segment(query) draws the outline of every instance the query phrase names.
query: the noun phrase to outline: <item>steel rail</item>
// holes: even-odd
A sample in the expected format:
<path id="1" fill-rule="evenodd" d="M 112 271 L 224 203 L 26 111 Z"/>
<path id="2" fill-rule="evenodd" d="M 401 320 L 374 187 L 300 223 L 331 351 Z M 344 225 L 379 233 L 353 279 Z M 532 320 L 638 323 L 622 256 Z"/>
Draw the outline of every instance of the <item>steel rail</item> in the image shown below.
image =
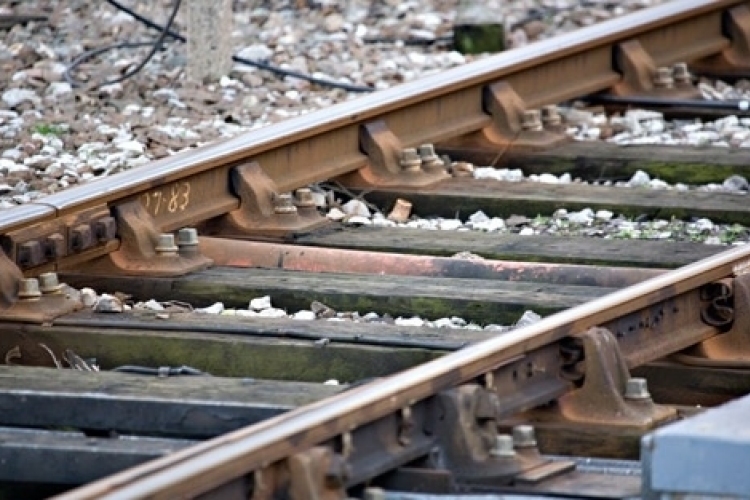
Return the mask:
<path id="1" fill-rule="evenodd" d="M 438 392 L 475 379 L 517 357 L 571 335 L 608 322 L 715 281 L 750 269 L 750 246 L 742 246 L 725 252 L 546 318 L 537 323 L 471 346 L 433 361 L 260 423 L 228 434 L 106 478 L 62 495 L 58 499 L 116 499 L 193 497 L 304 449 L 311 447 L 429 397 Z M 641 353 L 640 361 L 647 362 L 661 355 L 657 349 Z"/>
<path id="2" fill-rule="evenodd" d="M 750 4 L 748 0 L 684 0 L 665 4 L 478 61 L 419 80 L 294 118 L 221 142 L 152 162 L 148 165 L 48 196 L 33 204 L 0 212 L 0 234 L 46 220 L 71 214 L 91 206 L 111 205 L 154 188 L 216 170 L 225 177 L 223 182 L 213 182 L 213 189 L 226 191 L 222 210 L 236 208 L 238 202 L 228 190 L 225 167 L 255 160 L 282 192 L 354 171 L 366 165 L 369 158 L 359 149 L 359 129 L 369 122 L 382 119 L 405 146 L 438 141 L 491 126 L 492 118 L 483 107 L 483 92 L 488 84 L 500 81 L 508 82 L 529 108 L 551 104 L 609 88 L 621 80 L 621 75 L 614 66 L 613 53 L 618 44 L 636 39 L 658 66 L 693 60 L 716 54 L 731 44 L 723 30 L 723 12 L 731 7 Z M 172 220 L 169 228 L 178 227 Z"/>

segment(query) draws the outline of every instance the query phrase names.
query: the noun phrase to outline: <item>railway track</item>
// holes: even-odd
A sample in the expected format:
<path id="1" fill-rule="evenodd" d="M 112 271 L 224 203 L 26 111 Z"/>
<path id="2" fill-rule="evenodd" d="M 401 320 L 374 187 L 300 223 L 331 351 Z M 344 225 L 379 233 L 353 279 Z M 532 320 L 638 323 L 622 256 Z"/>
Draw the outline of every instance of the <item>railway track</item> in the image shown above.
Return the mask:
<path id="1" fill-rule="evenodd" d="M 648 166 L 662 178 L 712 182 L 748 171 L 743 150 L 630 150 L 571 143 L 548 106 L 542 123 L 534 109 L 597 93 L 622 97 L 695 98 L 696 89 L 688 78 L 665 85 L 654 79 L 662 68 L 686 61 L 694 72 L 734 79 L 750 73 L 750 2 L 727 0 L 674 2 L 339 105 L 0 212 L 0 349 L 7 365 L 0 372 L 2 414 L 0 476 L 11 495 L 52 494 L 82 484 L 59 498 L 396 498 L 401 489 L 425 494 L 481 492 L 613 498 L 688 491 L 661 480 L 660 455 L 647 445 L 662 438 L 656 428 L 681 419 L 713 418 L 703 410 L 747 395 L 746 315 L 750 249 L 675 242 L 443 231 L 333 222 L 320 214 L 308 185 L 330 182 L 346 195 L 387 209 L 407 199 L 417 214 L 448 217 L 480 211 L 530 223 L 537 214 L 558 210 L 611 209 L 631 217 L 710 218 L 716 222 L 748 225 L 749 213 L 741 194 L 634 190 L 602 185 L 493 182 L 472 178 L 470 164 L 522 168 L 526 173 L 567 171 L 586 180 L 623 179 Z M 181 306 L 104 315 L 84 306 L 84 287 L 141 300 L 182 301 L 202 308 L 220 300 L 232 315 L 187 314 Z M 317 322 L 239 313 L 251 298 L 265 295 L 285 311 L 312 309 Z M 474 328 L 428 328 L 386 317 L 418 315 L 434 321 L 459 315 Z M 380 311 L 375 322 L 322 322 L 339 311 Z M 511 331 L 480 326 L 512 324 L 529 308 L 545 318 Z M 55 365 L 79 368 L 50 372 Z"/>

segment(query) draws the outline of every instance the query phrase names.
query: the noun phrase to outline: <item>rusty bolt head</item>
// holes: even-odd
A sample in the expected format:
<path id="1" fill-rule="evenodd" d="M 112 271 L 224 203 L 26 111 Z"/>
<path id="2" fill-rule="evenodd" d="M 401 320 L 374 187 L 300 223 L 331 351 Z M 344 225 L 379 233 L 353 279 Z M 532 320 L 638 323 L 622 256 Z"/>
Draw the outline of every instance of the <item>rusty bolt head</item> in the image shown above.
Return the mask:
<path id="1" fill-rule="evenodd" d="M 293 202 L 293 196 L 289 193 L 284 193 L 274 196 L 273 202 L 274 212 L 275 214 L 284 215 L 293 215 L 297 213 L 297 209 Z"/>
<path id="2" fill-rule="evenodd" d="M 421 168 L 422 160 L 415 148 L 406 148 L 401 152 L 400 165 L 404 171 L 411 172 L 418 172 Z"/>
<path id="3" fill-rule="evenodd" d="M 197 229 L 189 227 L 179 229 L 177 236 L 177 244 L 179 248 L 188 247 L 196 247 L 199 243 L 198 234 Z"/>
<path id="4" fill-rule="evenodd" d="M 59 281 L 58 276 L 55 272 L 49 272 L 40 274 L 38 280 L 39 284 L 39 288 L 43 294 L 50 294 L 59 293 L 62 288 L 62 286 Z"/>
<path id="5" fill-rule="evenodd" d="M 44 249 L 46 257 L 50 259 L 55 259 L 65 257 L 67 248 L 65 237 L 59 233 L 55 233 L 46 237 L 44 241 Z"/>
<path id="6" fill-rule="evenodd" d="M 176 254 L 179 249 L 175 244 L 175 239 L 173 234 L 169 233 L 163 233 L 159 235 L 157 243 L 155 250 L 158 255 L 172 255 Z"/>
<path id="7" fill-rule="evenodd" d="M 674 81 L 672 76 L 672 72 L 671 68 L 665 67 L 659 67 L 654 78 L 653 82 L 655 87 L 660 88 L 670 88 L 674 86 Z"/>
<path id="8" fill-rule="evenodd" d="M 516 448 L 528 448 L 537 446 L 534 427 L 530 425 L 518 425 L 513 427 L 512 431 L 513 443 Z"/>
<path id="9" fill-rule="evenodd" d="M 557 105 L 547 105 L 542 107 L 541 112 L 541 119 L 544 126 L 551 127 L 559 126 L 561 123 L 561 116 L 558 109 Z"/>
<path id="10" fill-rule="evenodd" d="M 18 298 L 21 300 L 30 301 L 39 299 L 41 296 L 41 292 L 39 288 L 39 281 L 35 278 L 25 278 L 19 281 L 19 287 Z"/>
<path id="11" fill-rule="evenodd" d="M 17 263 L 22 267 L 34 267 L 44 262 L 45 258 L 43 248 L 39 241 L 35 240 L 31 240 L 23 243 L 18 246 L 17 257 Z"/>
<path id="12" fill-rule="evenodd" d="M 70 251 L 77 252 L 85 250 L 93 246 L 95 241 L 91 226 L 87 224 L 80 224 L 70 229 Z"/>
<path id="13" fill-rule="evenodd" d="M 500 434 L 495 437 L 494 444 L 490 451 L 490 455 L 494 457 L 504 458 L 513 457 L 515 456 L 513 437 L 506 434 Z"/>
<path id="14" fill-rule="evenodd" d="M 672 66 L 672 77 L 675 83 L 679 85 L 691 84 L 692 82 L 691 78 L 692 76 L 689 71 L 687 63 L 683 62 L 679 62 Z"/>
<path id="15" fill-rule="evenodd" d="M 645 378 L 639 378 L 634 378 L 627 379 L 624 397 L 629 400 L 646 400 L 652 398 L 647 387 L 647 382 Z"/>
<path id="16" fill-rule="evenodd" d="M 436 170 L 445 168 L 445 164 L 435 152 L 433 144 L 424 144 L 418 147 L 418 153 L 422 162 L 422 167 L 428 170 Z"/>
<path id="17" fill-rule="evenodd" d="M 521 123 L 522 129 L 525 131 L 542 131 L 543 127 L 541 119 L 541 114 L 539 110 L 535 109 L 525 110 L 523 113 Z"/>
<path id="18" fill-rule="evenodd" d="M 96 220 L 93 224 L 94 233 L 98 241 L 104 243 L 112 240 L 116 237 L 117 227 L 115 218 L 111 216 L 104 216 Z"/>

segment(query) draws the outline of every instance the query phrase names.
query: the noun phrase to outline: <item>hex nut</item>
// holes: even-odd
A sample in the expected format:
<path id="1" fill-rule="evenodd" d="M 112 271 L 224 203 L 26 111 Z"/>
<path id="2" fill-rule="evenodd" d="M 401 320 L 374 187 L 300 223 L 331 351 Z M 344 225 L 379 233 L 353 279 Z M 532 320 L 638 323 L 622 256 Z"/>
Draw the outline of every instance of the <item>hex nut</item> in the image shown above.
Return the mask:
<path id="1" fill-rule="evenodd" d="M 158 255 L 173 255 L 177 253 L 179 249 L 175 244 L 175 239 L 173 234 L 169 233 L 163 233 L 159 235 L 157 244 L 155 250 Z"/>
<path id="2" fill-rule="evenodd" d="M 403 171 L 410 172 L 417 172 L 421 170 L 422 160 L 415 148 L 405 148 L 401 153 L 400 161 L 400 165 Z"/>
<path id="3" fill-rule="evenodd" d="M 490 455 L 494 457 L 505 458 L 515 456 L 516 453 L 514 449 L 514 441 L 512 436 L 507 434 L 500 434 L 495 437 L 495 441 L 494 445 L 490 451 Z"/>
<path id="4" fill-rule="evenodd" d="M 522 115 L 521 124 L 523 131 L 542 131 L 543 127 L 541 119 L 541 114 L 539 110 L 535 109 L 525 110 Z"/>
<path id="5" fill-rule="evenodd" d="M 297 213 L 297 208 L 294 204 L 292 195 L 289 193 L 284 193 L 274 196 L 273 201 L 274 213 L 280 215 L 292 215 Z"/>
<path id="6" fill-rule="evenodd" d="M 533 426 L 529 425 L 518 425 L 513 427 L 512 431 L 513 443 L 516 448 L 527 448 L 536 447 L 537 443 L 535 435 L 535 430 Z"/>
<path id="7" fill-rule="evenodd" d="M 652 398 L 647 387 L 647 380 L 644 378 L 635 377 L 627 380 L 625 391 L 624 398 L 630 400 L 644 400 Z"/>
<path id="8" fill-rule="evenodd" d="M 25 278 L 20 280 L 19 285 L 18 298 L 21 300 L 30 301 L 39 299 L 41 296 L 41 292 L 39 288 L 39 281 L 35 278 Z"/>
<path id="9" fill-rule="evenodd" d="M 50 294 L 59 293 L 62 288 L 57 273 L 53 272 L 47 272 L 39 275 L 38 281 L 40 291 L 44 294 Z"/>

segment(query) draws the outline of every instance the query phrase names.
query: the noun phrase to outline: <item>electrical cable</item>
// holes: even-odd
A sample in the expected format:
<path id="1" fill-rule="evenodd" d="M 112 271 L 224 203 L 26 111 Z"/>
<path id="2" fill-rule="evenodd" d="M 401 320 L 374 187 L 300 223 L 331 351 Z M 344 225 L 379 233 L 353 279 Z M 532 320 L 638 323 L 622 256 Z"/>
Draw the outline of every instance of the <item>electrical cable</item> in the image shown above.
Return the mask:
<path id="1" fill-rule="evenodd" d="M 135 69 L 116 79 L 96 85 L 95 88 L 123 81 L 141 70 L 161 47 L 167 36 L 184 43 L 188 39 L 171 29 L 176 14 L 181 4 L 181 0 L 177 0 L 167 24 L 162 26 L 123 5 L 116 0 L 105 0 L 113 7 L 129 15 L 146 26 L 161 32 L 159 36 L 154 42 L 129 42 L 111 45 L 86 52 L 77 57 L 66 69 L 64 73 L 65 80 L 75 87 L 82 85 L 71 76 L 72 71 L 85 61 L 102 53 L 119 48 L 132 48 L 152 45 L 152 49 L 149 54 Z M 317 85 L 341 89 L 352 92 L 371 92 L 375 90 L 373 87 L 356 85 L 319 78 L 303 73 L 278 67 L 274 65 L 260 61 L 252 60 L 233 55 L 232 61 L 272 72 L 279 75 L 301 79 Z"/>
<path id="2" fill-rule="evenodd" d="M 151 42 L 127 42 L 108 46 L 86 52 L 75 59 L 66 69 L 64 76 L 67 82 L 74 86 L 80 86 L 79 82 L 75 81 L 71 73 L 78 66 L 90 58 L 116 48 L 132 48 L 151 45 L 153 46 L 145 58 L 134 68 L 117 78 L 96 84 L 93 88 L 99 88 L 108 85 L 119 83 L 135 75 L 143 69 L 161 47 L 171 28 L 181 5 L 182 0 L 175 0 L 174 6 L 170 14 L 168 21 L 155 41 Z"/>

